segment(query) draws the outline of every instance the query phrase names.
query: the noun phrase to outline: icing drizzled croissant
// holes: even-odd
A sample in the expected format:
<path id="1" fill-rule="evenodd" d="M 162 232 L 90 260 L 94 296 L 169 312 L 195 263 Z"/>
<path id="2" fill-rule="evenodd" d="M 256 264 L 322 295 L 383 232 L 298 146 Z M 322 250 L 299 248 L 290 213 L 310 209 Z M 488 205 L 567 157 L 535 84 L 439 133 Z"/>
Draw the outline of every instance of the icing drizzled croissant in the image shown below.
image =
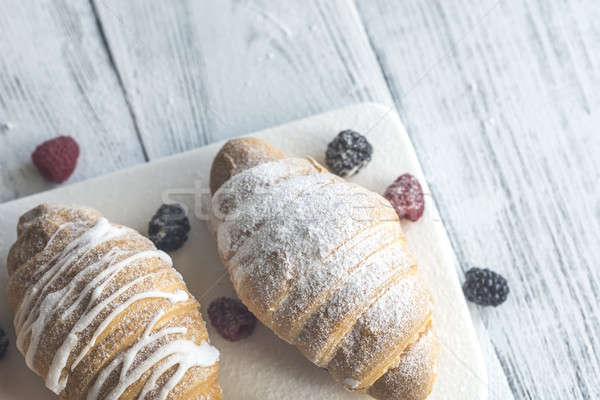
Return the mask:
<path id="1" fill-rule="evenodd" d="M 28 366 L 43 378 L 47 387 L 64 399 L 221 399 L 221 391 L 217 381 L 219 352 L 208 343 L 208 336 L 196 301 L 189 293 L 179 273 L 173 269 L 170 257 L 132 229 L 112 224 L 91 208 L 43 204 L 23 215 L 18 224 L 18 237 L 9 254 L 7 265 L 9 275 L 8 300 L 15 313 L 14 321 L 18 348 L 24 355 Z"/>
<path id="2" fill-rule="evenodd" d="M 432 329 L 433 308 L 431 295 L 418 274 L 418 267 L 405 247 L 405 239 L 396 213 L 381 196 L 331 174 L 312 159 L 287 158 L 267 143 L 253 138 L 228 141 L 215 159 L 211 173 L 211 187 L 214 191 L 211 229 L 217 240 L 219 254 L 229 273 L 237 293 L 249 309 L 281 338 L 294 345 L 315 364 L 328 370 L 332 377 L 350 390 L 366 392 L 380 400 L 416 400 L 426 398 L 431 391 L 437 372 L 440 345 Z"/>

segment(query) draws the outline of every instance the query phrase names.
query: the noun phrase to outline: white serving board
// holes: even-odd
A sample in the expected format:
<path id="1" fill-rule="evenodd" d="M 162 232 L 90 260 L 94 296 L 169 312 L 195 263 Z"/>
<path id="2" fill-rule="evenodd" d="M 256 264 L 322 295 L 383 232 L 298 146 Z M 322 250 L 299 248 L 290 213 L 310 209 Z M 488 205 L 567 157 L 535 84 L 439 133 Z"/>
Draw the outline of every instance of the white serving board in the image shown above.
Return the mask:
<path id="1" fill-rule="evenodd" d="M 176 267 L 183 275 L 191 291 L 202 304 L 203 316 L 211 300 L 220 296 L 236 296 L 217 257 L 215 243 L 201 217 L 207 196 L 198 193 L 207 193 L 208 177 L 211 162 L 222 143 L 216 143 L 209 146 L 83 182 L 0 205 L 0 298 L 4 299 L 7 276 L 4 259 L 16 235 L 15 228 L 19 215 L 44 201 L 81 204 L 97 208 L 111 220 L 134 228 L 145 234 L 148 221 L 161 203 L 176 201 L 188 206 L 192 230 L 187 244 L 172 255 Z M 409 246 L 418 261 L 420 269 L 431 287 L 435 302 L 435 327 L 442 344 L 439 375 L 429 400 L 453 399 L 482 400 L 487 398 L 487 372 L 472 321 L 460 287 L 453 252 L 431 195 L 426 195 L 425 214 L 418 222 L 403 222 Z M 285 343 L 260 324 L 249 339 L 235 343 L 224 341 L 207 322 L 212 343 L 221 350 L 221 366 L 220 381 L 226 400 L 336 400 L 367 399 L 367 396 L 348 392 L 329 378 L 327 372 L 312 365 L 293 347 Z M 380 193 L 400 174 L 410 172 L 418 178 L 429 193 L 413 147 L 397 115 L 385 107 L 373 104 L 361 104 L 319 115 L 253 134 L 268 140 L 291 155 L 300 156 L 309 155 L 322 163 L 327 143 L 341 130 L 350 128 L 364 133 L 375 148 L 372 162 L 351 180 Z M 22 399 L 55 399 L 54 395 L 43 387 L 42 380 L 28 370 L 21 356 L 14 346 L 15 340 L 11 313 L 5 301 L 0 301 L 0 325 L 9 332 L 11 345 L 6 356 L 0 363 L 0 398 L 5 400 Z"/>

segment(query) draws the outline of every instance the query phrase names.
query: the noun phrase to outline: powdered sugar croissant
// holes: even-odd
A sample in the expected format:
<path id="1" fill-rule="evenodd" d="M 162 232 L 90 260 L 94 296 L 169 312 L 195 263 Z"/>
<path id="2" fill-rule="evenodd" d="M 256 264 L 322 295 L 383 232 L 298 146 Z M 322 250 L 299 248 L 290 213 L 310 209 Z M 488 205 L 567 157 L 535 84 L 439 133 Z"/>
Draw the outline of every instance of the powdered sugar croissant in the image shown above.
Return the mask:
<path id="1" fill-rule="evenodd" d="M 416 264 L 406 249 L 404 236 L 396 213 L 380 195 L 331 174 L 312 159 L 289 158 L 266 142 L 251 138 L 228 141 L 216 157 L 211 172 L 211 188 L 213 192 L 213 215 L 210 225 L 218 244 L 218 251 L 240 298 L 257 317 L 283 339 L 294 345 L 315 364 L 328 370 L 332 377 L 350 390 L 365 392 L 378 399 L 393 400 L 425 399 L 431 391 L 436 376 L 439 356 L 439 343 L 432 329 L 432 298 L 419 275 Z"/>
<path id="2" fill-rule="evenodd" d="M 112 224 L 91 208 L 43 204 L 23 215 L 18 223 L 18 239 L 9 252 L 7 266 L 9 274 L 8 300 L 15 313 L 14 319 L 18 348 L 24 354 L 28 366 L 44 379 L 47 387 L 64 399 L 170 399 L 221 399 L 221 391 L 217 381 L 219 352 L 208 343 L 208 336 L 196 301 L 189 293 L 179 273 L 173 269 L 169 256 L 157 250 L 149 240 L 127 227 Z"/>

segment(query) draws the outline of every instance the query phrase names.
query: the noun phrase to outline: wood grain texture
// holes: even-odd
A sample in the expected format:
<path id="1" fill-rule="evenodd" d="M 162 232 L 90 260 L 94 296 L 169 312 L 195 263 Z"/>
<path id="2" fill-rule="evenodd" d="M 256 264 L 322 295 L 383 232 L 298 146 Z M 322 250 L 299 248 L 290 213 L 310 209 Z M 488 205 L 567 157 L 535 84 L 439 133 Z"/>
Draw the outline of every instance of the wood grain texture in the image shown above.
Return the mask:
<path id="1" fill-rule="evenodd" d="M 221 139 L 254 131 L 355 102 L 374 101 L 393 105 L 382 75 L 351 2 L 346 0 L 301 2 L 268 0 L 250 1 L 240 0 L 204 1 L 185 0 L 175 3 L 158 0 L 139 0 L 124 2 L 117 0 L 94 0 L 110 47 L 122 77 L 150 158 L 176 153 Z"/>
<path id="2" fill-rule="evenodd" d="M 508 278 L 512 290 L 508 303 L 497 309 L 487 309 L 481 313 L 516 399 L 595 399 L 600 397 L 600 272 L 598 265 L 600 230 L 599 180 L 600 176 L 600 74 L 600 31 L 596 22 L 600 16 L 600 4 L 596 1 L 515 1 L 509 2 L 460 0 L 449 2 L 434 0 L 423 1 L 357 0 L 356 4 L 403 119 L 419 155 L 455 249 L 465 270 L 472 266 L 484 266 L 499 271 Z"/>
<path id="3" fill-rule="evenodd" d="M 358 0 L 310 1 L 236 0 L 167 2 L 156 0 L 61 0 L 40 2 L 5 0 L 0 10 L 0 202 L 49 188 L 29 163 L 29 154 L 38 143 L 57 134 L 73 134 L 82 144 L 82 160 L 72 180 L 78 180 L 139 162 L 162 156 L 355 102 L 376 101 L 397 108 L 411 136 L 463 268 L 487 266 L 503 273 L 511 283 L 512 292 L 508 304 L 481 312 L 494 346 L 482 335 L 484 350 L 498 355 L 515 399 L 592 399 L 600 397 L 600 274 L 597 265 L 600 230 L 600 73 L 600 3 L 595 0 L 452 0 Z M 510 399 L 505 380 L 490 364 L 490 399 Z"/>
<path id="4" fill-rule="evenodd" d="M 77 181 L 144 161 L 144 156 L 121 89 L 98 31 L 95 17 L 88 3 L 80 1 L 38 1 L 4 0 L 0 6 L 0 202 L 5 201 L 50 188 L 51 184 L 44 181 L 31 163 L 30 154 L 41 141 L 63 134 L 74 136 L 81 145 L 82 153 L 78 167 L 70 182 Z"/>

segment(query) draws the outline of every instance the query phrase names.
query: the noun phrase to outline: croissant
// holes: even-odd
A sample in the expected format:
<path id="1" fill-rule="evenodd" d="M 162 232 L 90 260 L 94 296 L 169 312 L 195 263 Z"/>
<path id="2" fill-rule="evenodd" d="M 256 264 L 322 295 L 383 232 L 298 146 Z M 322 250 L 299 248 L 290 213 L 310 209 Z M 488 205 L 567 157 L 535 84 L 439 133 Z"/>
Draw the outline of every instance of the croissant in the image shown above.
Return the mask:
<path id="1" fill-rule="evenodd" d="M 208 335 L 196 300 L 190 295 L 179 273 L 173 268 L 168 255 L 156 249 L 152 243 L 132 229 L 110 223 L 98 212 L 89 208 L 42 204 L 23 215 L 19 220 L 17 241 L 10 250 L 7 262 L 9 276 L 8 301 L 15 313 L 14 324 L 17 336 L 17 346 L 30 368 L 44 379 L 47 387 L 63 399 L 170 399 L 221 399 L 221 390 L 217 381 L 219 352 L 208 343 Z"/>
<path id="2" fill-rule="evenodd" d="M 440 349 L 439 342 L 432 329 L 432 297 L 418 274 L 417 266 L 406 248 L 404 236 L 396 213 L 381 196 L 333 175 L 312 159 L 289 158 L 266 142 L 254 137 L 228 141 L 217 155 L 211 168 L 212 214 L 209 225 L 217 241 L 219 255 L 227 270 L 239 297 L 258 319 L 284 340 L 294 345 L 313 363 L 328 370 L 332 377 L 350 390 L 367 393 L 378 400 L 422 400 L 430 394 L 437 372 Z"/>

